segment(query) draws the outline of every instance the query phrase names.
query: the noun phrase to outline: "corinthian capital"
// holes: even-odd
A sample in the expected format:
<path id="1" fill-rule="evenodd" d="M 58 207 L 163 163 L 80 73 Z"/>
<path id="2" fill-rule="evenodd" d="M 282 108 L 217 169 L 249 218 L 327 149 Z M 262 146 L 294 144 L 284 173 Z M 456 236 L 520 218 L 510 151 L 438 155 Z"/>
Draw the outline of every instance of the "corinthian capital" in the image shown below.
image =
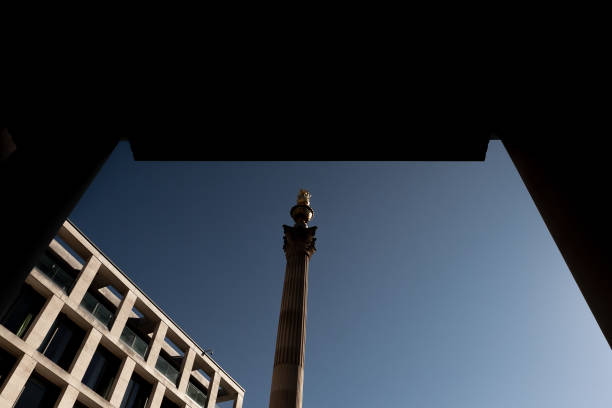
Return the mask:
<path id="1" fill-rule="evenodd" d="M 305 228 L 300 226 L 294 227 L 283 225 L 284 233 L 284 242 L 283 249 L 287 257 L 294 255 L 306 255 L 310 258 L 316 250 L 315 245 L 316 240 L 315 235 L 317 227 Z"/>

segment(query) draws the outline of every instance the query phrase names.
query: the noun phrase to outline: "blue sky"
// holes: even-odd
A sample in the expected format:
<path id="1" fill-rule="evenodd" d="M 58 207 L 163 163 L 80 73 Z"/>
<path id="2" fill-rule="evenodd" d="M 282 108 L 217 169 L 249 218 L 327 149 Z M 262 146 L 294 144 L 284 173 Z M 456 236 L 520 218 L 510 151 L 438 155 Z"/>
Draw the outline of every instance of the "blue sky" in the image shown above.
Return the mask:
<path id="1" fill-rule="evenodd" d="M 304 392 L 304 407 L 527 407 L 608 407 L 612 405 L 612 358 L 611 351 L 501 142 L 490 141 L 486 162 L 134 162 L 128 143 L 121 141 L 69 218 L 120 267 L 201 346 L 214 349 L 214 358 L 246 389 L 245 408 L 267 407 L 285 263 L 282 247 L 282 224 L 292 224 L 289 212 L 301 187 L 311 190 L 317 233 L 317 250 L 310 265 Z"/>

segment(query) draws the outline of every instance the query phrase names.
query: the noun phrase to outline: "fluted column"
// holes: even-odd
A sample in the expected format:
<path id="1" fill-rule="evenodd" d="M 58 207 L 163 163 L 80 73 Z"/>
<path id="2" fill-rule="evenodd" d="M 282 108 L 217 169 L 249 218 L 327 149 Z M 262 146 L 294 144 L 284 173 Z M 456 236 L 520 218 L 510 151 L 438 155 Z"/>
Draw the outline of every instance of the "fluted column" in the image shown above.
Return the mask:
<path id="1" fill-rule="evenodd" d="M 306 223 L 314 214 L 307 200 L 300 202 L 298 197 L 298 205 L 292 208 L 291 213 L 297 224 L 293 227 L 283 225 L 285 243 L 283 247 L 286 257 L 286 267 L 277 336 L 270 399 L 270 408 L 301 408 L 303 386 L 306 328 L 308 279 L 309 260 L 315 251 L 314 247 L 316 227 L 308 228 Z"/>

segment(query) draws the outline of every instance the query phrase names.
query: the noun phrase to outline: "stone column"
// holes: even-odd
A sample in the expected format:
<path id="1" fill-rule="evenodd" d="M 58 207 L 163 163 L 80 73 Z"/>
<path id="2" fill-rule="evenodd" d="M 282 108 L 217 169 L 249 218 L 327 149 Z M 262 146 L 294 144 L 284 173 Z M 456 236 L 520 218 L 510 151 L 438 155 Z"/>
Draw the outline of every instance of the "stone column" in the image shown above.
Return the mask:
<path id="1" fill-rule="evenodd" d="M 89 287 L 91 284 L 101 265 L 101 263 L 99 259 L 92 255 L 89 260 L 83 268 L 80 273 L 70 293 L 69 298 L 73 301 L 78 305 L 82 300 Z"/>
<path id="2" fill-rule="evenodd" d="M 82 344 L 76 354 L 76 356 L 69 370 L 70 374 L 80 381 L 81 381 L 87 370 L 93 356 L 99 345 L 102 335 L 95 327 L 91 327 Z"/>
<path id="3" fill-rule="evenodd" d="M 284 249 L 287 261 L 278 328 L 269 408 L 301 408 L 304 370 L 304 361 L 306 326 L 308 278 L 309 261 L 315 250 L 315 237 L 316 227 L 308 228 L 307 223 L 315 213 L 309 205 L 310 194 L 302 189 L 298 198 L 298 204 L 292 208 L 290 213 L 296 223 L 294 227 L 283 225 L 284 231 Z"/>
<path id="4" fill-rule="evenodd" d="M 215 408 L 216 404 L 218 391 L 220 382 L 220 375 L 219 371 L 215 371 L 213 376 L 209 384 L 208 391 L 208 395 L 206 404 L 206 408 Z"/>
<path id="5" fill-rule="evenodd" d="M 121 302 L 119 307 L 116 312 L 112 326 L 110 330 L 111 337 L 112 336 L 120 337 L 125 325 L 133 310 L 134 305 L 137 297 L 135 293 L 131 291 L 128 291 Z"/>
<path id="6" fill-rule="evenodd" d="M 160 381 L 156 381 L 152 391 L 151 396 L 148 401 L 145 408 L 160 408 L 166 389 L 166 388 Z"/>
<path id="7" fill-rule="evenodd" d="M 36 361 L 25 353 L 18 361 L 9 376 L 1 392 L 0 396 L 5 404 L 7 404 L 2 406 L 12 407 L 19 397 L 32 372 L 33 372 L 36 365 Z"/>
<path id="8" fill-rule="evenodd" d="M 79 392 L 76 388 L 68 384 L 63 390 L 61 394 L 54 407 L 55 408 L 73 408 L 77 399 Z"/>
<path id="9" fill-rule="evenodd" d="M 149 352 L 146 359 L 147 364 L 152 367 L 155 367 L 160 351 L 165 340 L 166 333 L 168 328 L 167 324 L 160 320 L 155 331 L 151 344 L 149 348 Z"/>
<path id="10" fill-rule="evenodd" d="M 129 357 L 125 357 L 120 369 L 113 388 L 110 399 L 110 404 L 113 406 L 119 406 L 123 398 L 128 385 L 132 375 L 136 362 Z"/>
<path id="11" fill-rule="evenodd" d="M 238 394 L 233 404 L 233 408 L 242 408 L 243 402 L 243 398 L 244 398 L 243 394 Z"/>
<path id="12" fill-rule="evenodd" d="M 35 320 L 25 338 L 25 341 L 33 347 L 38 348 L 46 336 L 49 330 L 59 315 L 64 304 L 64 301 L 53 294 L 47 301 L 43 308 Z"/>
<path id="13" fill-rule="evenodd" d="M 185 393 L 187 388 L 188 383 L 192 372 L 195 358 L 195 351 L 190 347 L 187 352 L 184 356 L 181 366 L 179 381 L 177 385 L 177 388 L 179 392 Z"/>

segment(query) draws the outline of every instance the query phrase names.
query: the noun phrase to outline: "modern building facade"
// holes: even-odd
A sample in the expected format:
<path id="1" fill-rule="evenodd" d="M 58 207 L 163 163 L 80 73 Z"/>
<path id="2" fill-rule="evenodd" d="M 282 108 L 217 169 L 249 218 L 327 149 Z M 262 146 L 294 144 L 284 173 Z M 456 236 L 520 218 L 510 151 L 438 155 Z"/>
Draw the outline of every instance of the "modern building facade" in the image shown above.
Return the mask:
<path id="1" fill-rule="evenodd" d="M 0 408 L 70 408 L 74 407 L 107 408 L 185 408 L 242 407 L 245 390 L 209 356 L 86 237 L 70 221 L 66 221 L 45 253 L 28 276 L 17 298 L 6 313 L 0 317 Z"/>

